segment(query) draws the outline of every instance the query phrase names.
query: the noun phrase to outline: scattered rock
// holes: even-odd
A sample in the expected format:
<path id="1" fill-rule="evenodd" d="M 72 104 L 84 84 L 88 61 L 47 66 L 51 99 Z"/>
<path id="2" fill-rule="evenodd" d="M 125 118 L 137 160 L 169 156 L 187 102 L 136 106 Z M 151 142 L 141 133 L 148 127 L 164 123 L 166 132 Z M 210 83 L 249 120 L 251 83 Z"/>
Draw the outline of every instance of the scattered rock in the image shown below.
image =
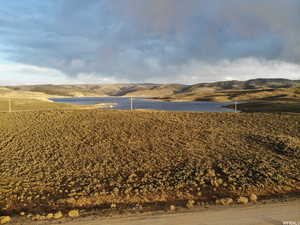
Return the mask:
<path id="1" fill-rule="evenodd" d="M 134 207 L 137 209 L 142 210 L 143 208 L 144 207 L 140 204 L 138 204 Z"/>
<path id="2" fill-rule="evenodd" d="M 63 217 L 63 215 L 61 211 L 60 211 L 56 213 L 55 213 L 53 218 L 55 219 L 59 219 Z"/>
<path id="3" fill-rule="evenodd" d="M 223 185 L 223 181 L 220 177 L 218 180 L 217 178 L 217 184 L 221 185 L 222 183 Z"/>
<path id="4" fill-rule="evenodd" d="M 172 205 L 170 205 L 170 211 L 176 211 L 176 206 Z"/>
<path id="5" fill-rule="evenodd" d="M 257 195 L 253 194 L 252 193 L 249 197 L 250 201 L 252 202 L 256 202 L 258 198 Z"/>
<path id="6" fill-rule="evenodd" d="M 216 176 L 215 171 L 214 169 L 210 169 L 207 171 L 207 175 L 211 177 L 215 177 Z"/>
<path id="7" fill-rule="evenodd" d="M 187 209 L 188 207 L 189 209 L 194 207 L 195 203 L 195 201 L 193 200 L 188 200 L 187 204 L 186 205 Z"/>
<path id="8" fill-rule="evenodd" d="M 49 219 L 53 219 L 54 218 L 54 214 L 52 213 L 48 213 L 50 214 L 47 214 L 46 218 Z"/>
<path id="9" fill-rule="evenodd" d="M 119 188 L 115 187 L 113 190 L 113 191 L 115 194 L 119 193 Z"/>
<path id="10" fill-rule="evenodd" d="M 46 216 L 41 216 L 40 215 L 39 220 L 46 220 L 47 219 Z"/>
<path id="11" fill-rule="evenodd" d="M 239 204 L 248 204 L 248 200 L 249 201 L 247 197 L 239 197 L 237 201 Z"/>
<path id="12" fill-rule="evenodd" d="M 46 216 L 44 216 L 37 214 L 37 215 L 32 217 L 32 220 L 46 220 Z"/>
<path id="13" fill-rule="evenodd" d="M 38 220 L 39 215 L 34 215 L 30 218 L 35 221 L 36 220 Z"/>
<path id="14" fill-rule="evenodd" d="M 4 216 L 0 217 L 0 224 L 6 224 L 10 222 L 11 222 L 11 217 L 9 216 Z"/>
<path id="15" fill-rule="evenodd" d="M 216 200 L 216 204 L 220 204 L 226 206 L 224 205 L 229 205 L 233 203 L 233 199 L 231 198 L 224 198 L 222 199 Z"/>
<path id="16" fill-rule="evenodd" d="M 16 142 L 8 145 L 4 155 L 10 159 L 3 166 L 3 182 L 0 189 L 0 201 L 6 211 L 11 211 L 20 209 L 26 212 L 19 215 L 30 218 L 34 216 L 28 214 L 33 209 L 44 208 L 55 210 L 59 206 L 70 205 L 75 209 L 84 209 L 106 204 L 108 198 L 111 204 L 107 206 L 112 210 L 119 209 L 122 204 L 128 203 L 136 210 L 142 209 L 141 205 L 133 205 L 137 200 L 141 204 L 146 204 L 150 201 L 162 202 L 171 199 L 175 201 L 185 199 L 184 205 L 189 208 L 196 207 L 199 202 L 205 200 L 218 199 L 216 204 L 225 205 L 232 204 L 233 199 L 222 199 L 218 196 L 241 193 L 234 199 L 235 203 L 245 204 L 257 201 L 257 190 L 273 193 L 282 193 L 300 190 L 300 167 L 298 161 L 294 159 L 300 151 L 299 147 L 300 140 L 295 123 L 300 124 L 300 118 L 286 115 L 266 115 L 262 114 L 238 115 L 238 120 L 222 114 L 214 114 L 206 116 L 189 115 L 189 119 L 177 114 L 153 113 L 134 118 L 122 112 L 113 115 L 107 114 L 100 115 L 75 113 L 73 120 L 63 113 L 41 115 L 38 119 L 46 122 L 26 131 L 24 142 L 27 146 L 21 146 Z M 152 148 L 144 147 L 145 132 L 159 132 L 155 137 L 147 140 L 146 146 L 151 146 L 155 142 L 163 143 L 180 138 L 180 146 L 188 145 L 194 153 L 185 158 L 185 151 L 177 151 L 178 145 L 172 143 L 169 147 L 157 146 L 159 151 L 152 151 Z M 206 151 L 207 145 L 189 144 L 191 137 L 188 131 L 183 133 L 175 128 L 176 120 L 180 126 L 189 127 L 193 130 L 203 129 L 203 136 L 197 133 L 197 137 L 204 143 L 210 143 L 213 139 L 218 142 Z M 127 135 L 115 128 L 123 126 L 139 132 L 135 132 L 137 142 L 130 144 L 121 142 L 115 145 L 114 141 Z M 102 143 L 77 138 L 77 130 L 85 132 L 83 136 L 92 135 L 91 140 L 105 140 L 105 146 L 103 150 L 103 156 L 100 161 L 98 152 L 93 150 L 101 147 Z M 8 130 L 18 127 L 25 127 L 36 120 L 29 121 L 32 115 L 25 120 L 21 117 L 10 126 L 6 128 L 0 129 L 0 135 Z M 83 145 L 78 154 L 86 154 L 86 150 L 90 153 L 87 158 L 81 159 L 75 154 L 69 154 L 78 143 Z M 44 214 L 38 218 L 54 218 L 58 219 L 69 215 L 67 210 L 64 215 L 60 213 L 53 215 Z M 89 176 L 79 176 L 73 172 L 73 165 L 80 174 L 85 173 L 86 168 L 94 172 Z M 74 131 L 61 136 L 55 133 L 65 129 L 65 124 Z M 44 188 L 30 189 L 34 184 L 39 184 L 43 187 L 51 187 L 51 193 L 47 193 Z M 226 127 L 222 129 L 215 127 L 215 121 L 226 121 Z M 47 140 L 48 136 L 55 139 L 53 145 L 45 146 L 43 140 Z M 50 156 L 55 159 L 46 170 L 42 169 Z M 28 176 L 22 178 L 22 171 L 27 168 L 28 162 L 33 166 L 28 169 Z M 101 133 L 94 132 L 99 127 L 103 127 L 108 138 Z M 63 161 L 75 163 L 66 167 L 60 167 Z M 278 133 L 285 133 L 294 136 L 278 137 Z M 166 126 L 161 130 L 159 121 L 165 121 Z M 169 156 L 174 157 L 174 162 L 169 167 Z M 135 147 L 143 149 L 141 154 L 136 154 Z M 115 156 L 122 161 L 117 164 L 113 163 Z M 270 160 L 270 151 L 277 155 Z M 111 129 L 111 119 L 116 127 Z M 149 155 L 156 160 L 147 160 Z M 170 203 L 165 208 L 172 210 Z M 23 166 L 16 169 L 18 162 Z M 270 130 L 270 124 L 277 125 Z M 123 147 L 132 151 L 122 151 Z M 42 149 L 44 157 L 39 157 Z M 237 128 L 236 123 L 244 125 Z M 76 123 L 77 119 L 85 123 Z M 64 146 L 67 141 L 71 145 Z M 240 133 L 245 133 L 241 139 Z M 242 151 L 238 146 L 244 146 Z M 196 201 L 186 201 L 194 198 Z M 232 132 L 233 127 L 238 131 Z M 118 122 L 119 115 L 122 122 Z M 260 130 L 258 137 L 256 130 Z M 231 147 L 234 151 L 227 151 Z M 151 126 L 147 123 L 151 120 Z M 238 199 L 240 195 L 245 197 Z M 87 166 L 82 167 L 81 163 Z M 58 119 L 53 120 L 54 116 Z"/>
<path id="17" fill-rule="evenodd" d="M 79 217 L 79 215 L 80 215 L 78 210 L 72 210 L 68 212 L 68 216 L 71 217 Z"/>
<path id="18" fill-rule="evenodd" d="M 284 186 L 283 189 L 284 191 L 288 192 L 292 191 L 292 188 L 287 186 Z"/>
<path id="19" fill-rule="evenodd" d="M 21 212 L 20 214 L 21 216 L 25 216 L 25 212 Z"/>

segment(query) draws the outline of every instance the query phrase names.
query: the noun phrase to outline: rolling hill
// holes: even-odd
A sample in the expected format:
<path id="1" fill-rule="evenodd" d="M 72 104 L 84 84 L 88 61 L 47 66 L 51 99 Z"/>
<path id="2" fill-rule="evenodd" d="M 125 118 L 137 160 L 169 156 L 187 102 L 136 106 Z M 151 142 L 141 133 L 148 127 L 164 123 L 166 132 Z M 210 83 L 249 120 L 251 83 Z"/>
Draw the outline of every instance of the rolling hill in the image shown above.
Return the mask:
<path id="1" fill-rule="evenodd" d="M 277 78 L 275 79 L 255 79 L 244 81 L 225 81 L 209 83 L 200 83 L 192 85 L 172 84 L 97 84 L 75 85 L 42 85 L 20 86 L 8 86 L 0 88 L 0 97 L 25 96 L 35 98 L 45 98 L 62 96 L 67 97 L 106 97 L 110 96 L 123 97 L 129 96 L 154 98 L 167 101 L 188 101 L 192 100 L 201 101 L 238 101 L 255 100 L 269 98 L 300 98 L 300 80 L 292 80 Z"/>

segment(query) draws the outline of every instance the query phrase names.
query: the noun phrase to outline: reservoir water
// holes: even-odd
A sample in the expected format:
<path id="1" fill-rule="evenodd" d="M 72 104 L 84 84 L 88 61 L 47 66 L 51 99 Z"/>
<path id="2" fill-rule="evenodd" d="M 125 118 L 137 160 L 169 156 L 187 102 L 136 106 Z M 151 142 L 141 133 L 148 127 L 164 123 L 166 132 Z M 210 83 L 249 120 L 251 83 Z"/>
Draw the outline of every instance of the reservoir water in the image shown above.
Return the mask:
<path id="1" fill-rule="evenodd" d="M 235 103 L 230 102 L 208 102 L 200 101 L 178 102 L 163 102 L 149 99 L 141 98 L 133 98 L 133 109 L 152 109 L 156 110 L 179 111 L 187 111 L 210 112 L 233 112 L 234 110 L 222 107 L 228 105 Z M 113 109 L 118 109 L 125 110 L 130 109 L 131 105 L 130 104 L 130 98 L 122 97 L 80 97 L 76 98 L 55 98 L 50 100 L 60 103 L 64 103 L 84 105 L 91 105 L 101 103 L 114 103 L 118 104 Z"/>

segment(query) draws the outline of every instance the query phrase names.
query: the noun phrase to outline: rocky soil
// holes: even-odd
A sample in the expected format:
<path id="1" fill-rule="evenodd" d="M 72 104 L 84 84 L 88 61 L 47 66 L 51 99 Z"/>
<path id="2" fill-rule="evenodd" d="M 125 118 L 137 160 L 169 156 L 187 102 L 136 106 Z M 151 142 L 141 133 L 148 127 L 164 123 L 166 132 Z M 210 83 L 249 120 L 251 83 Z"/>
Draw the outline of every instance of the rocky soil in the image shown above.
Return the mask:
<path id="1" fill-rule="evenodd" d="M 136 112 L 87 110 L 70 112 L 57 111 L 51 112 L 0 113 L 0 215 L 10 215 L 16 213 L 50 213 L 64 212 L 72 209 L 113 208 L 135 204 L 140 205 L 161 202 L 187 201 L 187 204 L 202 201 L 224 202 L 233 200 L 242 202 L 261 197 L 300 191 L 300 116 L 296 114 L 229 113 Z"/>

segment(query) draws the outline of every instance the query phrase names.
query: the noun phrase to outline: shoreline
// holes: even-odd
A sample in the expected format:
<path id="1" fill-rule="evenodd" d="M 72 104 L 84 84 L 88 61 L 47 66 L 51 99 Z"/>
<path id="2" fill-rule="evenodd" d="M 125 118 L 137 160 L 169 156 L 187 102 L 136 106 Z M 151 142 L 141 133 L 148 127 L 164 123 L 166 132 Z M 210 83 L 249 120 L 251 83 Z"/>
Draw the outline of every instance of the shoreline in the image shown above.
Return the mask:
<path id="1" fill-rule="evenodd" d="M 5 97 L 1 96 L 0 99 L 0 112 L 4 113 L 7 112 L 25 112 L 44 111 L 67 110 L 78 110 L 101 109 L 109 109 L 113 108 L 118 104 L 114 103 L 98 103 L 90 105 L 83 105 L 68 103 L 62 103 L 56 102 L 52 99 L 54 98 L 42 97 L 16 97 Z"/>
<path id="2" fill-rule="evenodd" d="M 75 97 L 65 96 L 46 96 L 48 97 L 27 96 L 23 97 L 19 96 L 1 96 L 0 100 L 2 99 L 3 110 L 0 110 L 2 112 L 7 112 L 8 103 L 4 101 L 10 99 L 14 100 L 27 101 L 40 101 L 45 103 L 50 103 L 54 105 L 52 106 L 49 104 L 49 106 L 40 108 L 36 106 L 38 111 L 44 110 L 61 109 L 98 109 L 109 109 L 115 108 L 118 103 L 98 103 L 95 105 L 88 106 L 70 103 L 63 103 L 55 102 L 54 99 L 62 99 L 85 98 L 119 98 L 128 99 L 131 97 L 125 96 L 96 96 Z M 254 101 L 241 101 L 237 102 L 237 108 L 239 112 L 257 112 L 278 113 L 283 112 L 296 113 L 300 113 L 300 101 L 275 101 L 259 100 Z M 153 97 L 134 97 L 137 98 L 148 99 L 153 101 L 164 102 L 190 102 L 190 100 L 182 99 L 174 99 L 170 100 Z M 203 102 L 220 103 L 222 104 L 222 108 L 234 110 L 234 102 L 226 101 L 216 101 L 208 100 L 206 101 L 194 101 L 197 102 Z M 31 109 L 29 106 L 28 110 L 23 103 L 19 106 L 23 109 L 15 110 L 16 111 L 35 111 L 35 109 Z M 59 104 L 63 104 L 67 106 L 65 107 L 56 105 Z"/>
<path id="3" fill-rule="evenodd" d="M 199 102 L 208 103 L 206 102 L 213 103 L 222 103 L 222 108 L 226 108 L 231 109 L 231 108 L 227 106 L 235 102 L 231 102 L 209 101 L 196 101 L 182 100 L 168 101 L 164 101 L 164 100 L 151 97 L 144 97 L 141 96 L 137 97 L 132 97 L 134 99 L 142 99 L 160 102 L 171 102 L 175 103 L 188 102 Z M 107 97 L 71 97 L 55 98 L 50 98 L 49 100 L 55 103 L 60 103 L 73 105 L 77 106 L 77 104 L 64 102 L 55 102 L 54 100 L 56 99 L 74 99 L 79 98 L 77 99 L 94 98 L 114 98 L 119 99 L 117 98 L 122 98 L 126 99 L 126 98 L 130 99 L 131 97 L 119 96 L 109 96 Z M 99 104 L 111 104 L 113 105 L 108 107 L 113 108 L 119 103 L 96 103 Z M 160 110 L 158 109 L 135 109 L 138 110 Z M 191 111 L 187 110 L 186 112 L 202 112 L 202 111 Z M 84 106 L 86 105 L 82 105 L 80 106 Z M 163 111 L 165 110 L 161 110 L 159 111 Z M 204 111 L 203 112 L 207 112 L 208 111 Z M 51 99 L 55 99 L 53 100 Z M 79 103 L 78 105 L 80 105 Z M 172 111 L 171 109 L 170 111 Z M 174 111 L 176 111 L 175 109 Z M 104 107 L 105 109 L 105 106 Z"/>

